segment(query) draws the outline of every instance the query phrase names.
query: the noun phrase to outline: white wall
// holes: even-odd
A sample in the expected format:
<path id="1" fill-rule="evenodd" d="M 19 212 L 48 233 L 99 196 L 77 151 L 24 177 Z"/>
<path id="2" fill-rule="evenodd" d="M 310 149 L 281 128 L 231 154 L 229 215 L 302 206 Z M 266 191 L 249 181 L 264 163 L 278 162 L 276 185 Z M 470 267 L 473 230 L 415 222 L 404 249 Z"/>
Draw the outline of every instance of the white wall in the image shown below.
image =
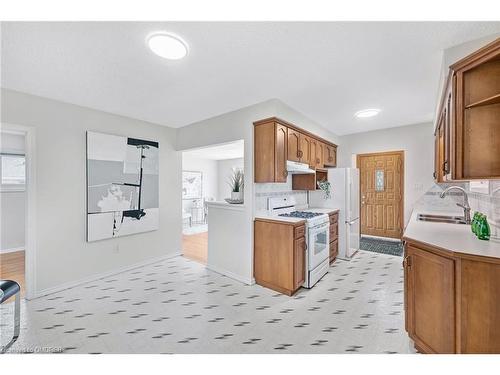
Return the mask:
<path id="1" fill-rule="evenodd" d="M 182 154 L 182 170 L 189 171 L 198 171 L 202 172 L 202 198 L 211 197 L 216 198 L 218 193 L 218 163 L 214 160 L 198 158 L 190 155 L 187 151 Z M 183 209 L 188 210 L 192 205 L 192 200 L 186 201 L 183 200 Z"/>
<path id="2" fill-rule="evenodd" d="M 217 161 L 217 167 L 218 171 L 217 182 L 218 188 L 216 200 L 222 201 L 226 198 L 229 198 L 231 195 L 231 189 L 228 182 L 231 176 L 234 168 L 244 168 L 244 158 L 237 158 L 235 159 L 231 159 L 221 160 Z"/>
<path id="3" fill-rule="evenodd" d="M 342 149 L 338 163 L 338 167 L 356 167 L 356 162 L 353 156 L 357 154 L 401 150 L 405 150 L 404 201 L 405 223 L 407 223 L 411 215 L 414 203 L 434 184 L 432 175 L 434 168 L 434 146 L 433 127 L 432 123 L 418 124 L 349 135 L 341 137 Z"/>
<path id="4" fill-rule="evenodd" d="M 245 189 L 244 193 L 245 207 L 244 213 L 247 226 L 241 226 L 240 242 L 236 244 L 234 251 L 238 254 L 239 263 L 236 268 L 240 279 L 245 280 L 253 278 L 253 225 L 254 203 L 253 164 L 253 122 L 266 118 L 276 116 L 293 123 L 339 145 L 339 138 L 321 126 L 277 99 L 273 99 L 243 108 L 177 129 L 177 150 L 184 150 L 240 140 L 244 139 L 244 155 Z M 234 273 L 231 269 L 226 271 Z"/>
<path id="5" fill-rule="evenodd" d="M 15 250 L 24 250 L 25 236 L 25 193 L 24 188 L 22 190 L 0 191 L 0 253 Z M 25 145 L 25 139 L 24 135 L 4 133 L 3 131 L 0 136 L 0 152 L 24 153 Z"/>
<path id="6" fill-rule="evenodd" d="M 16 124 L 34 127 L 36 135 L 36 197 L 36 273 L 35 284 L 36 292 L 91 277 L 159 257 L 181 253 L 181 155 L 174 150 L 176 133 L 173 129 L 162 126 L 9 90 L 2 89 L 1 103 L 2 107 L 1 122 Z M 154 140 L 160 143 L 160 229 L 156 231 L 90 243 L 85 241 L 86 203 L 86 158 L 85 142 L 87 130 Z"/>

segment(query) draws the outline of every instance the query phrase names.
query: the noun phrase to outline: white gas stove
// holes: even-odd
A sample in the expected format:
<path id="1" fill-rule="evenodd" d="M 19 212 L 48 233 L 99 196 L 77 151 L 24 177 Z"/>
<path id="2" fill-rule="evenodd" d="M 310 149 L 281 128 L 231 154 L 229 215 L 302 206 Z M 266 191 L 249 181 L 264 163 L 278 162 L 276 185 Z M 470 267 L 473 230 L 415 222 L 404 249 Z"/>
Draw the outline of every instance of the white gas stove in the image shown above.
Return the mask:
<path id="1" fill-rule="evenodd" d="M 329 266 L 329 217 L 327 214 L 319 213 L 309 209 L 300 211 L 296 209 L 296 201 L 294 197 L 285 197 L 281 198 L 268 198 L 268 210 L 271 216 L 276 216 L 290 218 L 304 219 L 306 223 L 306 237 L 307 249 L 305 270 L 306 272 L 304 287 L 310 288 L 328 272 Z"/>

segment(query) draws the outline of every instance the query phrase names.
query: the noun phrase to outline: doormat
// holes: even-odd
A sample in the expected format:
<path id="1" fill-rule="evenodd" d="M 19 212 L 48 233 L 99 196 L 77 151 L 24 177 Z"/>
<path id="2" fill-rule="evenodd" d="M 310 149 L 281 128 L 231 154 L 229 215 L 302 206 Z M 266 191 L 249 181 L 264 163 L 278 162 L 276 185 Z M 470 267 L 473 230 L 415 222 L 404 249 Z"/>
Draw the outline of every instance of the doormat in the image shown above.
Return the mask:
<path id="1" fill-rule="evenodd" d="M 403 256 L 403 245 L 401 241 L 397 242 L 378 239 L 367 237 L 361 237 L 360 242 L 360 249 L 362 250 L 391 255 L 398 256 Z"/>

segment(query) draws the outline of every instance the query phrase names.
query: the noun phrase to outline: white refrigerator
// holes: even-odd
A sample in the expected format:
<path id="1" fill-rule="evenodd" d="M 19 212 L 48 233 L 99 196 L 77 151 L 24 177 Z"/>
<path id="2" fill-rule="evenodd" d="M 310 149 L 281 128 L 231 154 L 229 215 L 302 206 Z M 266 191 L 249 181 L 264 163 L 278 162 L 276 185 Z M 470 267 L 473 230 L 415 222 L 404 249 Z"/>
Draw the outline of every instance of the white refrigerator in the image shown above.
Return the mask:
<path id="1" fill-rule="evenodd" d="M 310 192 L 309 197 L 309 204 L 310 208 L 339 208 L 338 229 L 338 240 L 339 252 L 338 257 L 349 261 L 359 249 L 360 239 L 360 212 L 359 197 L 360 199 L 359 170 L 356 168 L 333 168 L 328 170 L 328 180 L 331 185 L 331 197 L 325 200 L 325 193 L 319 190 Z"/>

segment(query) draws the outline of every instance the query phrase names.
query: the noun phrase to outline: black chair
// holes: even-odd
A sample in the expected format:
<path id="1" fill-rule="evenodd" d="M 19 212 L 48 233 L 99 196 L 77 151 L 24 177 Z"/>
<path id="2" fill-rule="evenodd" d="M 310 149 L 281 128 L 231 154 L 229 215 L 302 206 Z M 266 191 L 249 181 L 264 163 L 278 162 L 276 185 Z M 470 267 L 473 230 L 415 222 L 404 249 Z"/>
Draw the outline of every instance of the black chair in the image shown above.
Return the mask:
<path id="1" fill-rule="evenodd" d="M 5 353 L 19 337 L 20 329 L 20 286 L 17 282 L 10 280 L 0 280 L 0 304 L 3 303 L 13 296 L 15 296 L 14 319 L 14 331 L 13 338 L 4 346 L 0 346 L 0 354 Z"/>

